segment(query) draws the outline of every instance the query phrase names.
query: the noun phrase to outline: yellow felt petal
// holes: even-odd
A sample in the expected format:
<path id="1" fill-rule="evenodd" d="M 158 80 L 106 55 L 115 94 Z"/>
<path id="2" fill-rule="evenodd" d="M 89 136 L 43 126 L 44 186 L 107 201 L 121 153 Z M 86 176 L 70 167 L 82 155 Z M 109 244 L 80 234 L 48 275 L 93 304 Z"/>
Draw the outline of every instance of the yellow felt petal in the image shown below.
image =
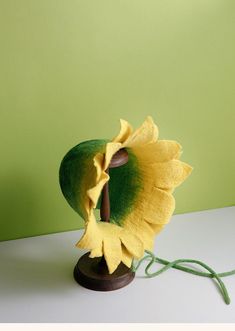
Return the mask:
<path id="1" fill-rule="evenodd" d="M 120 263 L 122 258 L 121 242 L 119 238 L 114 236 L 109 236 L 111 237 L 105 237 L 103 241 L 103 249 L 104 255 L 108 268 L 110 274 L 114 272 Z"/>
<path id="2" fill-rule="evenodd" d="M 124 228 L 130 232 L 134 235 L 136 235 L 143 243 L 145 251 L 146 250 L 152 250 L 154 241 L 154 232 L 149 223 L 144 220 L 145 219 L 139 216 L 139 218 L 135 213 L 134 217 L 129 216 L 128 218 L 124 224 Z"/>
<path id="3" fill-rule="evenodd" d="M 123 230 L 123 228 L 115 224 L 107 222 L 97 222 L 99 230 L 102 234 L 103 238 L 106 237 L 114 236 L 118 237 Z"/>
<path id="4" fill-rule="evenodd" d="M 126 246 L 122 245 L 122 261 L 126 266 L 130 268 L 132 264 L 133 258 L 133 257 L 128 251 L 125 247 Z"/>
<path id="5" fill-rule="evenodd" d="M 98 257 L 104 256 L 103 255 L 103 246 L 101 242 L 101 245 L 97 246 L 96 248 L 92 249 L 91 250 L 89 257 L 93 258 Z"/>
<path id="6" fill-rule="evenodd" d="M 91 208 L 96 208 L 97 203 L 104 185 L 109 179 L 109 175 L 107 173 L 103 172 L 100 176 L 100 178 L 97 184 L 92 188 L 87 191 L 87 196 L 90 198 L 91 202 Z"/>
<path id="7" fill-rule="evenodd" d="M 125 230 L 120 234 L 120 238 L 123 244 L 126 248 L 135 258 L 139 258 L 143 255 L 144 251 L 144 247 L 142 241 L 136 236 L 131 233 L 132 232 L 126 231 Z"/>
<path id="8" fill-rule="evenodd" d="M 134 154 L 136 155 L 139 161 L 145 165 L 152 163 L 161 162 L 165 162 L 176 158 L 180 155 L 181 147 L 178 143 L 174 141 L 164 140 L 158 140 L 157 142 L 139 146 L 134 148 L 133 149 Z"/>
<path id="9" fill-rule="evenodd" d="M 136 237 L 140 239 L 143 244 L 144 249 L 153 250 L 154 239 L 155 235 L 162 229 L 164 224 L 168 223 L 173 213 L 175 206 L 175 201 L 173 196 L 169 193 L 157 188 L 152 185 L 151 179 L 147 178 L 145 184 L 145 189 L 139 194 L 139 198 L 132 212 L 128 214 L 123 223 L 124 229 Z M 134 251 L 127 245 L 128 241 L 130 244 L 129 238 L 125 241 L 121 238 L 123 243 L 132 255 L 134 255 Z M 134 248 L 136 244 L 132 244 Z"/>
<path id="10" fill-rule="evenodd" d="M 180 159 L 181 156 L 183 152 L 181 148 L 177 153 L 174 158 L 176 159 Z"/>
<path id="11" fill-rule="evenodd" d="M 155 174 L 154 175 L 155 178 L 154 183 L 157 187 L 162 188 L 170 188 L 175 187 L 179 185 L 188 177 L 192 170 L 192 167 L 185 163 L 179 160 L 172 160 L 170 161 L 161 163 L 157 163 L 152 166 L 152 172 L 150 168 L 150 171 Z"/>
<path id="12" fill-rule="evenodd" d="M 136 147 L 138 146 L 148 144 L 146 143 L 156 142 L 158 138 L 158 129 L 153 120 L 151 116 L 148 116 L 144 122 L 141 126 L 141 127 L 134 131 L 133 133 L 126 141 L 123 145 L 123 147 Z"/>
<path id="13" fill-rule="evenodd" d="M 171 194 L 164 191 L 155 187 L 151 187 L 148 192 L 145 192 L 145 195 L 146 201 L 141 201 L 138 207 L 137 205 L 135 212 L 137 216 L 138 214 L 138 209 L 142 214 L 143 218 L 149 222 L 150 223 L 158 224 L 160 225 L 168 223 L 174 211 L 175 206 L 175 202 L 174 198 Z"/>
<path id="14" fill-rule="evenodd" d="M 91 211 L 88 221 L 86 222 L 84 234 L 83 235 L 79 242 L 76 245 L 77 247 L 85 249 L 94 249 L 98 247 L 102 246 L 102 235 L 100 231 L 99 230 L 98 225 L 94 216 L 93 211 Z"/>
<path id="15" fill-rule="evenodd" d="M 104 155 L 105 154 L 99 153 L 97 153 L 94 158 L 93 160 L 95 168 L 96 168 L 96 181 L 97 183 L 100 178 L 103 172 Z"/>
<path id="16" fill-rule="evenodd" d="M 131 134 L 133 130 L 130 124 L 126 121 L 122 119 L 120 119 L 120 123 L 121 127 L 120 131 L 118 135 L 112 139 L 112 142 L 116 142 L 123 143 L 128 139 Z"/>
<path id="17" fill-rule="evenodd" d="M 165 225 L 163 224 L 157 224 L 149 223 L 149 224 L 152 229 L 154 233 L 154 235 L 155 235 L 161 232 Z"/>
<path id="18" fill-rule="evenodd" d="M 113 156 L 116 152 L 122 148 L 122 144 L 121 143 L 109 142 L 111 143 L 107 143 L 106 148 L 104 164 L 104 168 L 102 169 L 106 170 L 108 167 Z"/>
<path id="19" fill-rule="evenodd" d="M 179 154 L 181 153 L 182 147 L 178 142 L 171 140 L 158 140 L 156 144 L 156 149 L 154 154 L 155 154 L 154 158 L 156 159 L 156 162 L 165 162 L 171 160 L 175 158 L 178 158 Z"/>

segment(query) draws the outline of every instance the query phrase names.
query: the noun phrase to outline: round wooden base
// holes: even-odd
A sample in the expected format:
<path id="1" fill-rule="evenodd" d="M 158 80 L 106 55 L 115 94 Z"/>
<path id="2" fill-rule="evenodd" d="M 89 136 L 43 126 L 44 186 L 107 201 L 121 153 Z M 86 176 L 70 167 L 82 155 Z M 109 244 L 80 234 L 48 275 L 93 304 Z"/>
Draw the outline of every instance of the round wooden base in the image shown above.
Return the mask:
<path id="1" fill-rule="evenodd" d="M 110 274 L 108 272 L 107 266 L 103 258 L 89 258 L 89 253 L 85 253 L 79 260 L 74 269 L 74 277 L 77 282 L 82 286 L 89 289 L 97 291 L 110 291 L 114 290 L 119 289 L 127 285 L 134 279 L 135 275 L 131 270 L 122 263 L 119 266 L 114 273 Z"/>

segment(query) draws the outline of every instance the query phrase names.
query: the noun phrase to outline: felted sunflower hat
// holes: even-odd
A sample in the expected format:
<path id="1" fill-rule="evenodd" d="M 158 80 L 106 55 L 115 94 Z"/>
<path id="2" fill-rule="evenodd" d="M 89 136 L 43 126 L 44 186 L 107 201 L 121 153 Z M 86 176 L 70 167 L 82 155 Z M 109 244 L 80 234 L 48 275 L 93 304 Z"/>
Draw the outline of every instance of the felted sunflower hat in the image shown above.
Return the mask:
<path id="1" fill-rule="evenodd" d="M 179 143 L 173 140 L 158 140 L 158 129 L 152 118 L 148 116 L 141 126 L 134 131 L 126 120 L 120 120 L 120 132 L 111 140 L 91 140 L 80 143 L 71 149 L 63 158 L 60 168 L 60 184 L 63 194 L 70 205 L 85 221 L 85 230 L 83 236 L 77 244 L 77 247 L 89 250 L 91 258 L 104 256 L 110 274 L 114 272 L 122 261 L 129 268 L 134 259 L 141 259 L 145 250 L 152 251 L 155 237 L 169 221 L 175 209 L 175 200 L 172 194 L 175 188 L 181 184 L 191 173 L 192 167 L 180 160 L 182 149 Z M 102 188 L 109 181 L 110 213 L 110 222 L 102 222 L 96 219 L 94 211 L 100 208 Z M 123 148 L 128 154 L 128 162 L 122 166 L 108 169 L 113 156 Z"/>

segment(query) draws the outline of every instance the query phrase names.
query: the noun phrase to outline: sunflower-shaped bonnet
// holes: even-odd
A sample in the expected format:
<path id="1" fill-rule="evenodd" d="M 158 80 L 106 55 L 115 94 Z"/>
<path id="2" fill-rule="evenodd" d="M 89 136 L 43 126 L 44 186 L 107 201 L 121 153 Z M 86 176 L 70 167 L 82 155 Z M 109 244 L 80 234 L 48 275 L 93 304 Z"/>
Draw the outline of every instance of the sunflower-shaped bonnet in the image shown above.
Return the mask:
<path id="1" fill-rule="evenodd" d="M 126 120 L 120 120 L 121 126 L 119 134 L 111 140 L 91 140 L 83 142 L 74 147 L 65 155 L 60 167 L 60 183 L 63 194 L 70 205 L 85 221 L 85 231 L 77 246 L 89 250 L 91 258 L 104 256 L 110 273 L 114 272 L 121 262 L 130 267 L 133 259 L 140 259 L 143 255 L 145 250 L 152 250 L 155 237 L 169 221 L 175 207 L 175 201 L 172 194 L 175 187 L 179 186 L 188 176 L 192 169 L 189 165 L 179 160 L 181 153 L 181 146 L 175 141 L 158 139 L 158 129 L 150 115 L 138 129 L 134 130 Z M 110 223 L 96 221 L 94 210 L 100 207 L 102 189 L 109 180 L 110 212 Z M 128 163 L 119 167 L 109 169 L 109 174 L 106 172 L 113 156 L 121 149 L 125 149 L 128 154 Z"/>

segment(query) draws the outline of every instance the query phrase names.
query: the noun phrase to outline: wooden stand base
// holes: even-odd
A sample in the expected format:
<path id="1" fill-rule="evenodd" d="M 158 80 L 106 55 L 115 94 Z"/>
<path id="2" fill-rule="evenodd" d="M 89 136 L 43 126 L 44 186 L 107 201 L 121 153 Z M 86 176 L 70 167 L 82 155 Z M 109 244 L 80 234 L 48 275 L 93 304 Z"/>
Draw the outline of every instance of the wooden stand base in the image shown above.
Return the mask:
<path id="1" fill-rule="evenodd" d="M 89 258 L 89 253 L 85 253 L 79 260 L 74 269 L 74 277 L 77 282 L 82 286 L 89 289 L 97 291 L 110 291 L 114 290 L 119 289 L 127 285 L 134 279 L 135 275 L 131 270 L 122 263 L 118 267 L 113 274 L 109 274 L 105 260 L 102 258 Z"/>

